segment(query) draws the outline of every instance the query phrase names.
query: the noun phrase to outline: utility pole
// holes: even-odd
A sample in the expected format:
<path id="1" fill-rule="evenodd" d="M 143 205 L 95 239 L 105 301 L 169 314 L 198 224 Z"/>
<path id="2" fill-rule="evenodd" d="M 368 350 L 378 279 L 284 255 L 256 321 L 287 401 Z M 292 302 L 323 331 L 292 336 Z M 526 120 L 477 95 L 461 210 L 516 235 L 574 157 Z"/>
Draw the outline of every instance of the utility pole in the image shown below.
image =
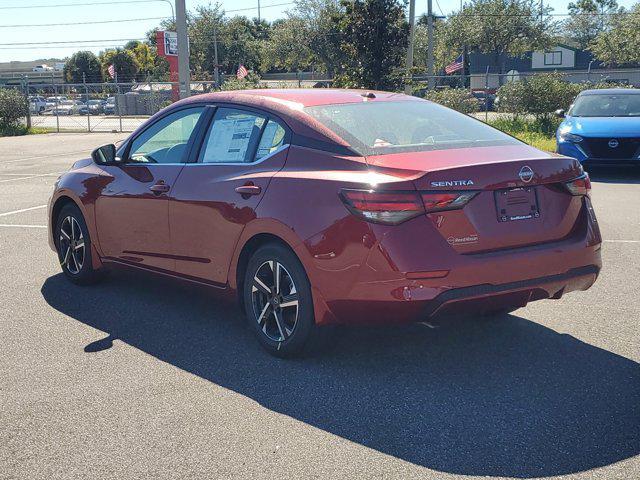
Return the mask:
<path id="1" fill-rule="evenodd" d="M 217 34 L 217 26 L 214 26 L 214 32 L 213 30 L 214 36 L 213 35 L 214 45 L 214 78 L 216 86 L 218 89 L 220 86 L 219 70 L 218 57 Z"/>
<path id="2" fill-rule="evenodd" d="M 257 9 L 258 7 L 258 16 L 257 14 L 258 19 L 258 23 L 260 23 L 261 19 L 261 13 L 260 4 L 260 0 L 257 0 L 258 5 Z"/>
<path id="3" fill-rule="evenodd" d="M 435 87 L 434 68 L 434 26 L 433 24 L 434 20 L 432 4 L 432 0 L 428 0 L 427 23 L 428 50 L 427 53 L 427 65 L 428 85 L 429 91 Z"/>
<path id="4" fill-rule="evenodd" d="M 410 0 L 409 13 L 409 24 L 410 28 L 409 32 L 408 47 L 406 61 L 406 72 L 405 85 L 404 94 L 411 94 L 412 73 L 414 52 L 415 22 L 415 0 Z"/>
<path id="5" fill-rule="evenodd" d="M 190 79 L 189 56 L 185 0 L 175 0 L 176 10 L 176 24 L 177 36 L 178 58 L 178 69 L 179 91 L 180 99 L 190 97 Z"/>

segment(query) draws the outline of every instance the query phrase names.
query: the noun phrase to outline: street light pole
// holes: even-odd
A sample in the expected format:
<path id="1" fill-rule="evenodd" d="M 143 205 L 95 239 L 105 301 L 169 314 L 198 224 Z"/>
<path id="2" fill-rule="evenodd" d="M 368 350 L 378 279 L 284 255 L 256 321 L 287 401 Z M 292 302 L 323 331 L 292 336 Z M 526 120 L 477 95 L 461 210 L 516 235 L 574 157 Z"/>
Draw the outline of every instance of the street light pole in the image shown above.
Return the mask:
<path id="1" fill-rule="evenodd" d="M 190 97 L 190 79 L 189 56 L 188 39 L 186 17 L 186 11 L 185 0 L 175 0 L 176 10 L 176 24 L 177 36 L 178 58 L 178 69 L 179 91 L 180 99 Z"/>
<path id="2" fill-rule="evenodd" d="M 433 46 L 434 38 L 434 27 L 433 23 L 434 19 L 433 15 L 432 0 L 428 0 L 427 23 L 427 33 L 428 41 L 427 62 L 428 86 L 430 90 L 435 87 L 434 68 L 434 44 Z"/>
<path id="3" fill-rule="evenodd" d="M 220 88 L 219 67 L 217 37 L 217 26 L 214 26 L 213 34 L 214 48 L 214 77 L 216 88 Z"/>
<path id="4" fill-rule="evenodd" d="M 406 61 L 406 73 L 404 94 L 411 94 L 412 73 L 414 53 L 415 24 L 415 0 L 410 0 L 409 11 L 409 26 L 410 28 L 409 32 L 408 47 Z"/>

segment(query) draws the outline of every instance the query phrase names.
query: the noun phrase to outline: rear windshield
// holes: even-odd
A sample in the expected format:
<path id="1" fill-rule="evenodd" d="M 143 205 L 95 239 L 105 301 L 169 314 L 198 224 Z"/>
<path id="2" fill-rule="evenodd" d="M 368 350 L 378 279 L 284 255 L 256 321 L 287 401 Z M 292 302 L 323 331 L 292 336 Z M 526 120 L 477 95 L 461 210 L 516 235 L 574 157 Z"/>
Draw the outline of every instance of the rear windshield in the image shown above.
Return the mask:
<path id="1" fill-rule="evenodd" d="M 417 151 L 423 151 L 480 146 L 494 146 L 520 144 L 519 141 L 473 118 L 431 102 L 421 101 L 373 102 L 305 107 L 305 112 L 312 116 L 346 141 L 361 155 L 377 155 Z"/>
<path id="2" fill-rule="evenodd" d="M 640 94 L 623 94 L 619 95 L 603 94 L 597 94 L 593 95 L 584 95 L 578 97 L 569 112 L 569 116 L 586 117 L 635 117 L 640 116 Z"/>

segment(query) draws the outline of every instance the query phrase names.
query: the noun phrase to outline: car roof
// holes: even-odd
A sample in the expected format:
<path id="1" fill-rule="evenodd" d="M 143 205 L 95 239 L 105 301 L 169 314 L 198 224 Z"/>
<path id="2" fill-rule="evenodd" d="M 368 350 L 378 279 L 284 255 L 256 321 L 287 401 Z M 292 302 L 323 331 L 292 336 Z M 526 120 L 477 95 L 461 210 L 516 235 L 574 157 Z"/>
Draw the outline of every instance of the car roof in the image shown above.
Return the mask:
<path id="1" fill-rule="evenodd" d="M 627 95 L 635 95 L 640 94 L 640 89 L 630 88 L 611 88 L 609 89 L 595 89 L 585 90 L 580 93 L 579 96 L 588 95 L 596 95 L 600 94 L 609 95 L 613 94 L 620 95 L 620 94 Z"/>
<path id="2" fill-rule="evenodd" d="M 398 93 L 370 90 L 348 89 L 304 88 L 290 89 L 262 89 L 227 91 L 217 92 L 198 96 L 201 100 L 210 101 L 225 101 L 242 103 L 246 101 L 257 100 L 270 101 L 287 105 L 291 108 L 300 109 L 306 107 L 323 105 L 353 103 L 359 103 L 372 100 L 376 101 L 409 100 L 417 98 Z"/>
<path id="3" fill-rule="evenodd" d="M 291 129 L 295 135 L 299 135 L 312 139 L 331 143 L 345 147 L 347 143 L 334 132 L 304 111 L 305 107 L 342 104 L 355 104 L 367 102 L 406 101 L 426 102 L 426 100 L 405 94 L 370 90 L 329 89 L 321 88 L 301 88 L 299 89 L 264 89 L 223 91 L 192 96 L 176 102 L 150 119 L 151 122 L 158 116 L 171 110 L 195 104 L 209 103 L 230 104 L 266 110 L 274 114 L 284 121 Z"/>

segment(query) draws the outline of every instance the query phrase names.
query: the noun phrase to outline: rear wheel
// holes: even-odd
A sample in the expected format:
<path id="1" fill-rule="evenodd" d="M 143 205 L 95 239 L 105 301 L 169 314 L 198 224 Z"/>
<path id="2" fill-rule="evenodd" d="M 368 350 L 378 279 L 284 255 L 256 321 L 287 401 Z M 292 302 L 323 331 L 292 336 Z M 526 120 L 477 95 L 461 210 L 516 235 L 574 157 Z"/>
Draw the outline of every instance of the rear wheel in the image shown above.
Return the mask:
<path id="1" fill-rule="evenodd" d="M 315 324 L 310 284 L 303 267 L 295 254 L 283 246 L 276 244 L 268 244 L 258 249 L 249 260 L 244 280 L 243 295 L 245 310 L 250 325 L 262 346 L 273 355 L 281 357 L 289 357 L 309 352 L 317 346 L 322 329 Z"/>
<path id="2" fill-rule="evenodd" d="M 93 268 L 91 252 L 91 241 L 84 217 L 76 205 L 68 204 L 62 208 L 57 219 L 54 233 L 60 264 L 64 274 L 71 281 L 79 285 L 93 284 L 101 278 L 101 271 Z"/>

